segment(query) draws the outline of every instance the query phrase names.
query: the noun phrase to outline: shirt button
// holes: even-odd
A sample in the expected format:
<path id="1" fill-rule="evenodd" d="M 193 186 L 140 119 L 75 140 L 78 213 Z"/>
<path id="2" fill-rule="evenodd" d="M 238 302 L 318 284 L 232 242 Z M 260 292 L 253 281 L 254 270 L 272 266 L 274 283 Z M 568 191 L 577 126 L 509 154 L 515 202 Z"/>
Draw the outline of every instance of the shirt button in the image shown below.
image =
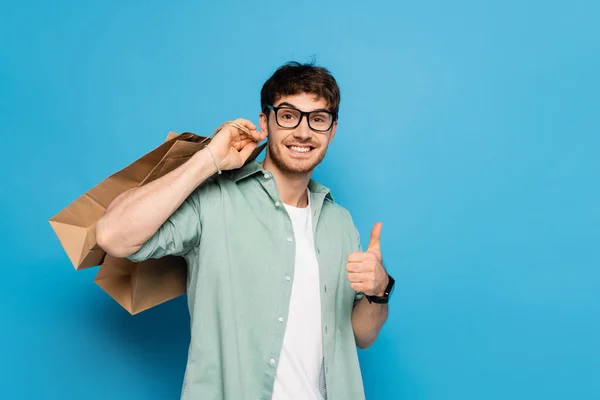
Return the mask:
<path id="1" fill-rule="evenodd" d="M 269 362 L 270 365 L 273 366 L 275 365 L 275 361 L 274 359 L 270 359 Z"/>
<path id="2" fill-rule="evenodd" d="M 276 207 L 280 207 L 281 205 L 282 204 L 278 201 L 276 201 L 275 204 Z"/>
<path id="3" fill-rule="evenodd" d="M 290 243 L 294 240 L 293 239 L 292 237 L 288 237 L 287 239 L 288 243 Z"/>
<path id="4" fill-rule="evenodd" d="M 292 278 L 288 275 L 286 275 L 285 278 L 286 281 L 290 281 L 291 279 Z"/>
<path id="5" fill-rule="evenodd" d="M 279 317 L 278 320 L 278 321 L 282 323 L 284 321 L 283 317 Z"/>
<path id="6" fill-rule="evenodd" d="M 271 177 L 269 173 L 265 173 L 264 176 L 265 179 L 269 179 Z"/>

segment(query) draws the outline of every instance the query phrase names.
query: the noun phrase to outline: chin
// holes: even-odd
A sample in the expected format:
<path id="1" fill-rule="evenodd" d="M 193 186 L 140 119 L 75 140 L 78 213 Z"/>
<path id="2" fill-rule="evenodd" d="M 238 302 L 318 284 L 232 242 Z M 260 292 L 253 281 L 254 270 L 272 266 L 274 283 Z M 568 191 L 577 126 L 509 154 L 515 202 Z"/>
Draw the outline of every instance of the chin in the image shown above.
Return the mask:
<path id="1" fill-rule="evenodd" d="M 280 158 L 275 158 L 274 156 L 273 160 L 274 164 L 283 172 L 295 174 L 304 174 L 312 172 L 318 163 L 313 160 L 299 160 Z"/>
<path id="2" fill-rule="evenodd" d="M 292 164 L 284 164 L 280 169 L 285 172 L 293 174 L 307 174 L 312 172 L 317 165 L 317 164 L 304 165 Z"/>
<path id="3" fill-rule="evenodd" d="M 273 163 L 283 172 L 298 175 L 311 173 L 323 159 L 325 155 L 325 151 L 313 148 L 309 152 L 305 152 L 301 154 L 296 153 L 291 149 L 285 146 L 281 146 L 282 148 L 271 152 Z"/>

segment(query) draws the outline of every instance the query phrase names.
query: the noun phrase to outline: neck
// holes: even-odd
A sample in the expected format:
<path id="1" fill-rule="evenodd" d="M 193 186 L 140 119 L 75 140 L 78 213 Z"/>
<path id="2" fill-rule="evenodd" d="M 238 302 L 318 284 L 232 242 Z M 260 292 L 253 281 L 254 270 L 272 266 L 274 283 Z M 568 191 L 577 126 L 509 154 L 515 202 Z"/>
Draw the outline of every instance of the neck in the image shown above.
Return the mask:
<path id="1" fill-rule="evenodd" d="M 280 197 L 283 203 L 294 207 L 303 208 L 308 206 L 307 187 L 311 178 L 312 172 L 301 174 L 292 174 L 282 171 L 278 168 L 266 157 L 262 164 L 264 169 L 271 172 L 275 178 L 275 180 Z"/>

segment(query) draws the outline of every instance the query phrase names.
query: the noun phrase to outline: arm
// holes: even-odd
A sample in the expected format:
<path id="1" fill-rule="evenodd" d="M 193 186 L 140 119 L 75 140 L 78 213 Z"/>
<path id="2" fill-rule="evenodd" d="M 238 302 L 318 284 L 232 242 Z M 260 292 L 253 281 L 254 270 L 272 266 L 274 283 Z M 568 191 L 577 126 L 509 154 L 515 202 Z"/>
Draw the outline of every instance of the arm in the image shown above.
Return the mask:
<path id="1" fill-rule="evenodd" d="M 139 250 L 142 246 L 183 203 L 192 192 L 202 183 L 217 171 L 210 155 L 205 149 L 194 155 L 183 165 L 158 179 L 140 187 L 133 188 L 119 195 L 109 206 L 104 215 L 96 224 L 96 238 L 98 245 L 104 249 L 110 255 L 123 258 L 131 255 Z"/>
<path id="2" fill-rule="evenodd" d="M 106 210 L 104 215 L 96 224 L 95 231 L 97 244 L 109 254 L 119 258 L 128 257 L 137 252 L 165 223 L 184 203 L 193 191 L 217 171 L 217 164 L 221 170 L 237 168 L 243 165 L 257 145 L 257 141 L 264 139 L 265 134 L 257 131 L 255 126 L 249 121 L 238 119 L 237 123 L 245 126 L 250 135 L 233 126 L 226 126 L 215 135 L 209 146 L 214 158 L 207 148 L 195 154 L 180 167 L 144 186 L 133 188 L 117 196 Z"/>
<path id="3" fill-rule="evenodd" d="M 371 346 L 376 340 L 383 325 L 387 319 L 388 313 L 388 304 L 383 304 L 369 303 L 365 296 L 355 304 L 352 314 L 352 324 L 357 345 L 361 349 L 365 349 Z"/>
<path id="4" fill-rule="evenodd" d="M 373 228 L 369 245 L 365 253 L 360 251 L 351 253 L 348 257 L 348 263 L 346 267 L 351 287 L 357 292 L 372 296 L 383 296 L 389 281 L 388 276 L 383 266 L 380 245 L 381 224 L 379 223 Z M 357 346 L 362 349 L 370 347 L 376 340 L 382 327 L 387 319 L 388 313 L 388 304 L 382 304 L 370 303 L 363 295 L 360 300 L 356 302 L 352 312 L 352 325 Z"/>

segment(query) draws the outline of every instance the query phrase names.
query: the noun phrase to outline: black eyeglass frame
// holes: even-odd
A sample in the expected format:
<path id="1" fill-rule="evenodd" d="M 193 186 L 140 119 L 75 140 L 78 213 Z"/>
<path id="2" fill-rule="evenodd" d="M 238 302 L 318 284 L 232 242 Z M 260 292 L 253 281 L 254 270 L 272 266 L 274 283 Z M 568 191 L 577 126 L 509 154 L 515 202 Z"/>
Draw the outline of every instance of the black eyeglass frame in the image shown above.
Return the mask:
<path id="1" fill-rule="evenodd" d="M 292 107 L 287 106 L 277 107 L 271 105 L 267 105 L 267 108 L 274 111 L 276 123 L 281 127 L 285 129 L 294 129 L 299 126 L 303 119 L 305 115 L 306 116 L 309 128 L 317 132 L 326 132 L 330 130 L 337 119 L 337 114 L 326 110 L 315 110 L 308 112 L 302 111 Z M 301 114 L 296 125 L 292 127 L 290 126 L 282 126 L 279 122 L 277 116 L 278 111 L 282 109 L 285 110 L 292 110 L 296 111 Z M 323 130 L 321 129 L 316 129 L 311 126 L 309 115 L 313 113 L 326 113 L 332 116 L 331 122 L 328 128 Z"/>

